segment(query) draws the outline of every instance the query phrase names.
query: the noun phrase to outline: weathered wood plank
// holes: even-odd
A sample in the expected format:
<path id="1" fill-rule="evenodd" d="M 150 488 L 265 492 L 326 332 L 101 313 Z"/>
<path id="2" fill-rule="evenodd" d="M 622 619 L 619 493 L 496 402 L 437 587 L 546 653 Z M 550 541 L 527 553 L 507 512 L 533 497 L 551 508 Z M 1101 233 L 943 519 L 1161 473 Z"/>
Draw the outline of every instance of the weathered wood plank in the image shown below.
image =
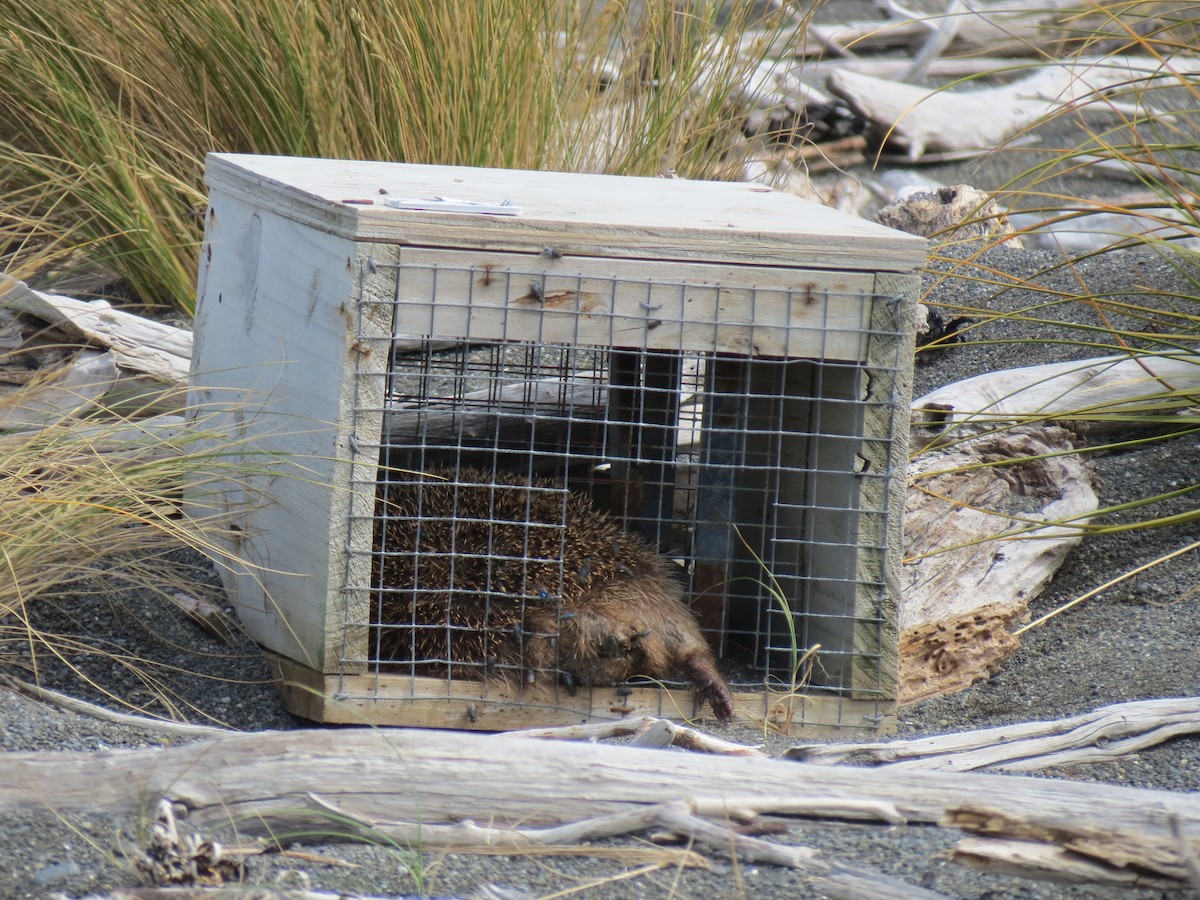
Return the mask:
<path id="1" fill-rule="evenodd" d="M 340 590 L 347 563 L 353 485 L 374 481 L 377 458 L 367 474 L 353 472 L 351 417 L 342 414 L 355 406 L 355 364 L 382 370 L 387 354 L 372 359 L 355 352 L 351 284 L 357 272 L 354 243 L 334 239 L 279 217 L 261 214 L 241 199 L 221 194 L 212 198 L 200 271 L 195 350 L 192 358 L 190 411 L 217 435 L 209 449 L 246 468 L 239 479 L 217 484 L 210 481 L 184 488 L 186 501 L 229 515 L 240 530 L 220 539 L 225 585 L 249 634 L 265 646 L 322 668 L 342 654 L 343 631 L 328 626 L 345 611 Z M 359 546 L 370 547 L 370 523 L 365 520 L 356 539 Z M 281 261 L 260 278 L 262 260 Z M 382 395 L 357 401 L 380 409 Z M 271 496 L 271 504 L 246 503 L 250 497 Z M 219 330 L 206 327 L 210 316 L 226 323 Z"/>
<path id="2" fill-rule="evenodd" d="M 912 270 L 923 262 L 925 244 L 863 220 L 754 184 L 413 165 L 225 154 L 210 154 L 205 178 L 213 189 L 241 195 L 260 206 L 335 235 L 384 242 L 539 253 L 548 245 L 561 252 L 596 256 L 828 268 Z M 521 216 L 489 216 L 385 209 L 380 205 L 345 204 L 346 199 L 382 200 L 381 189 L 393 197 L 449 197 L 498 202 L 508 198 L 524 209 Z"/>
<path id="3" fill-rule="evenodd" d="M 666 689 L 653 685 L 637 685 L 580 687 L 574 697 L 561 688 L 416 677 L 396 673 L 325 675 L 275 654 L 267 654 L 280 680 L 281 700 L 290 711 L 312 720 L 335 724 L 364 724 L 497 731 L 573 724 L 586 721 L 614 721 L 636 715 L 651 715 L 678 721 L 696 721 L 712 714 L 707 706 L 701 707 L 702 698 L 691 688 Z M 828 736 L 862 730 L 887 731 L 894 718 L 895 703 L 884 700 L 857 700 L 833 696 L 791 694 L 780 690 L 734 689 L 735 720 L 798 737 Z"/>
<path id="4" fill-rule="evenodd" d="M 873 300 L 874 274 L 824 269 L 803 271 L 762 265 L 752 269 L 707 264 L 565 256 L 554 261 L 508 253 L 416 248 L 402 248 L 374 261 L 379 265 L 395 265 L 404 302 L 395 306 L 397 334 L 422 334 L 478 340 L 522 340 L 578 346 L 619 347 L 832 360 L 861 360 L 865 353 Z"/>

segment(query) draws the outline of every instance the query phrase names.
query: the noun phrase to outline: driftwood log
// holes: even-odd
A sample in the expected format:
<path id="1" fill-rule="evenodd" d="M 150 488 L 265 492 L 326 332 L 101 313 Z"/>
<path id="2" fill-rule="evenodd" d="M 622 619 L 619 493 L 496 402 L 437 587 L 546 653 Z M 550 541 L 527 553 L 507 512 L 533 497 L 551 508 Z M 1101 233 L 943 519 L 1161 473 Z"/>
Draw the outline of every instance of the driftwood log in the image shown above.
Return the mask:
<path id="1" fill-rule="evenodd" d="M 79 339 L 112 350 L 116 364 L 128 370 L 152 376 L 161 381 L 173 384 L 182 383 L 187 377 L 192 347 L 192 332 L 144 318 L 115 308 L 103 300 L 88 301 L 36 291 L 16 279 L 0 274 L 0 308 L 12 309 L 35 317 Z"/>
<path id="2" fill-rule="evenodd" d="M 192 345 L 192 331 L 156 322 L 113 307 L 101 300 L 89 301 L 35 291 L 16 279 L 0 274 L 0 392 L 8 395 L 0 421 L 0 429 L 33 429 L 85 411 L 95 412 L 95 403 L 141 416 L 182 410 Z"/>
<path id="3" fill-rule="evenodd" d="M 979 51 L 1016 56 L 1034 55 L 1062 40 L 1062 21 L 1077 20 L 1080 0 L 975 0 L 968 4 L 947 2 L 945 14 L 913 17 L 899 4 L 888 4 L 891 21 L 857 20 L 841 24 L 809 23 L 800 42 L 772 47 L 772 54 L 813 57 L 836 55 L 853 56 L 869 51 L 912 50 L 929 42 L 931 33 L 938 32 L 951 36 L 942 46 L 956 55 Z M 1095 22 L 1096 29 L 1114 26 L 1099 16 Z M 748 43 L 764 37 L 751 32 L 746 39 Z"/>
<path id="4" fill-rule="evenodd" d="M 1169 419 L 1200 404 L 1200 357 L 1192 352 L 1132 357 L 1116 356 L 1034 366 L 978 375 L 933 391 L 913 401 L 913 423 L 917 428 L 956 439 L 978 431 L 990 431 L 1019 422 L 1086 422 L 1090 431 L 1127 427 L 1153 414 Z"/>
<path id="5" fill-rule="evenodd" d="M 1084 714 L 1057 720 L 1022 723 L 923 738 L 876 743 L 841 743 L 798 745 L 787 752 L 787 758 L 808 763 L 830 765 L 848 763 L 879 765 L 900 769 L 934 769 L 959 772 L 995 767 L 1012 772 L 1032 772 L 1054 767 L 1110 761 L 1150 747 L 1180 735 L 1200 733 L 1200 697 L 1132 701 L 1103 707 Z"/>
<path id="6" fill-rule="evenodd" d="M 165 749 L 117 751 L 7 754 L 0 775 L 0 811 L 54 810 L 61 815 L 100 808 L 116 814 L 153 815 L 161 797 L 187 810 L 191 827 L 208 830 L 236 822 L 239 832 L 279 835 L 312 826 L 350 838 L 381 832 L 401 841 L 418 840 L 426 847 L 463 847 L 464 840 L 519 849 L 567 823 L 593 822 L 600 833 L 624 833 L 630 821 L 646 828 L 647 810 L 699 832 L 695 819 L 750 821 L 762 815 L 862 817 L 933 824 L 946 821 L 981 834 L 980 841 L 1031 839 L 1091 864 L 1089 875 L 1124 883 L 1180 886 L 1188 876 L 1185 856 L 1200 849 L 1200 806 L 1195 796 L 1134 788 L 999 775 L 847 768 L 739 757 L 671 753 L 619 746 L 535 741 L 520 737 L 401 729 L 355 729 L 242 734 Z M 783 847 L 774 861 L 788 860 L 817 876 L 831 870 L 811 853 Z"/>
<path id="7" fill-rule="evenodd" d="M 828 88 L 868 121 L 878 147 L 911 162 L 930 154 L 970 155 L 991 151 L 1057 111 L 1102 99 L 1105 91 L 1123 84 L 1126 88 L 1165 71 L 1161 60 L 1115 57 L 1098 59 L 1082 59 L 1050 66 L 1011 84 L 967 91 L 936 90 L 863 75 L 843 68 L 830 74 Z"/>

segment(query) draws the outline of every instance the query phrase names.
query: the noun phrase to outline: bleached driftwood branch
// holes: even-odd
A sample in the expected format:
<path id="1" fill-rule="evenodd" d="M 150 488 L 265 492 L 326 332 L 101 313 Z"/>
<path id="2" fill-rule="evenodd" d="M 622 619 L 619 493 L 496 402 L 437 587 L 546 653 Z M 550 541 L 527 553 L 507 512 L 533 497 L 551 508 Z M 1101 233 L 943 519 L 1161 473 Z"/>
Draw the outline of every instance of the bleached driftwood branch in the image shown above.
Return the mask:
<path id="1" fill-rule="evenodd" d="M 42 687 L 28 683 L 8 675 L 0 674 L 0 687 L 34 700 L 46 703 L 74 713 L 128 727 L 135 727 L 151 732 L 184 737 L 214 737 L 230 733 L 229 729 L 152 718 L 119 712 Z"/>
<path id="2" fill-rule="evenodd" d="M 1062 32 L 1058 24 L 1065 15 L 1078 9 L 1080 0 L 974 0 L 967 7 L 950 10 L 954 23 L 943 30 L 953 33 L 947 49 L 956 54 L 981 50 L 1008 55 L 1034 55 L 1042 48 L 1061 40 Z M 856 20 L 841 24 L 810 23 L 804 30 L 800 41 L 791 45 L 775 44 L 770 51 L 776 55 L 810 56 L 847 55 L 898 49 L 914 49 L 926 42 L 932 27 L 941 30 L 948 16 L 923 12 L 919 15 L 893 7 L 890 21 Z M 746 35 L 746 43 L 765 39 L 766 35 L 751 32 Z"/>
<path id="3" fill-rule="evenodd" d="M 1055 720 L 1023 723 L 908 740 L 863 744 L 848 743 L 800 745 L 786 752 L 787 758 L 814 764 L 875 764 L 898 769 L 934 769 L 960 772 L 986 768 L 997 768 L 1017 772 L 1031 772 L 1053 767 L 1107 761 L 1132 754 L 1180 735 L 1200 732 L 1200 696 L 1134 701 L 1106 706 L 1078 716 Z"/>
<path id="4" fill-rule="evenodd" d="M 121 405 L 138 416 L 182 410 L 192 344 L 192 332 L 118 310 L 101 300 L 86 302 L 73 298 L 39 292 L 20 281 L 0 273 L 0 389 L 5 394 L 0 430 L 34 430 L 100 405 L 111 407 Z"/>
<path id="5" fill-rule="evenodd" d="M 1171 825 L 1174 816 L 1191 852 L 1200 847 L 1200 808 L 1191 796 L 1135 788 L 1001 775 L 819 766 L 777 760 L 673 753 L 618 746 L 535 741 L 519 737 L 405 729 L 359 729 L 241 734 L 159 750 L 7 754 L 0 786 L 0 812 L 52 808 L 62 815 L 101 808 L 116 814 L 151 814 L 160 797 L 185 805 L 193 828 L 209 829 L 237 821 L 240 832 L 285 832 L 299 824 L 317 823 L 333 837 L 342 813 L 349 817 L 346 837 L 355 837 L 364 824 L 378 832 L 421 826 L 421 842 L 430 847 L 441 826 L 487 821 L 490 828 L 548 828 L 583 820 L 608 821 L 662 804 L 684 803 L 692 813 L 724 823 L 821 802 L 867 801 L 911 822 L 937 823 L 951 818 L 962 827 L 977 828 L 991 840 L 1041 833 L 1043 844 L 1069 846 L 1073 856 L 1092 862 L 1100 875 L 1119 880 L 1134 877 L 1178 884 L 1187 878 L 1186 863 Z M 299 809 L 309 795 L 320 803 Z"/>
<path id="6" fill-rule="evenodd" d="M 650 716 L 643 716 L 607 722 L 586 723 L 568 726 L 514 731 L 508 734 L 546 740 L 593 741 L 617 737 L 637 736 L 633 745 L 647 747 L 675 746 L 683 749 L 709 753 L 743 756 L 762 757 L 767 756 L 761 749 L 726 741 L 693 728 L 677 724 L 667 719 Z"/>
<path id="7" fill-rule="evenodd" d="M 144 318 L 118 309 L 101 300 L 86 301 L 36 291 L 16 279 L 0 274 L 0 308 L 9 308 L 34 316 L 90 343 L 110 349 L 117 365 L 130 371 L 148 375 L 167 383 L 178 385 L 186 382 L 192 350 L 192 332 Z"/>
<path id="8" fill-rule="evenodd" d="M 827 87 L 868 121 L 878 143 L 913 162 L 928 154 L 970 154 L 990 151 L 1058 110 L 1102 99 L 1107 90 L 1148 81 L 1166 71 L 1160 60 L 1125 57 L 1109 57 L 1048 64 L 1034 74 L 1008 85 L 965 91 L 938 90 L 872 77 L 844 69 L 832 72 Z"/>
<path id="9" fill-rule="evenodd" d="M 978 375 L 937 389 L 912 402 L 914 425 L 960 437 L 973 430 L 989 430 L 1016 422 L 1047 421 L 1087 422 L 1092 432 L 1107 427 L 1127 428 L 1135 420 L 1148 414 L 1168 415 L 1200 405 L 1200 356 L 1189 352 L 1131 357 L 1127 355 L 1026 367 Z"/>

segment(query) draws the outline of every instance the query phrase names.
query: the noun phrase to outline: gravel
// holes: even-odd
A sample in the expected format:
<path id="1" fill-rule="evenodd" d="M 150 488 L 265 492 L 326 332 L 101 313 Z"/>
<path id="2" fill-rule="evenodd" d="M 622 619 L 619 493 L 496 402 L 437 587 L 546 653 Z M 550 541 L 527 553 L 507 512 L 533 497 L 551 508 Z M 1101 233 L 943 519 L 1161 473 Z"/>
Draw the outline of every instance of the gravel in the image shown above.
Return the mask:
<path id="1" fill-rule="evenodd" d="M 1080 605 L 1022 636 L 1022 648 L 996 677 L 954 696 L 935 699 L 901 711 L 900 735 L 920 735 L 1068 715 L 1124 700 L 1193 695 L 1200 691 L 1200 595 L 1200 558 L 1187 553 Z M 536 896 L 594 880 L 606 882 L 579 895 L 612 897 L 815 895 L 801 874 L 776 868 L 735 864 L 720 853 L 708 853 L 712 870 L 667 870 L 608 881 L 637 867 L 620 859 L 495 857 L 425 853 L 418 867 L 405 849 L 356 846 L 312 846 L 304 849 L 352 864 L 301 862 L 277 856 L 250 860 L 244 876 L 251 885 L 300 884 L 347 893 L 468 895 L 484 884 L 498 884 Z M 277 705 L 265 663 L 249 643 L 227 647 L 152 593 L 129 588 L 117 564 L 96 572 L 91 591 L 33 607 L 38 628 L 154 662 L 153 677 L 183 719 L 247 730 L 305 727 Z M 96 812 L 67 818 L 48 811 L 0 816 L 0 897 L 80 896 L 138 882 L 130 860 L 148 823 Z M 944 855 L 959 835 L 947 829 L 806 823 L 787 835 L 849 865 L 864 867 L 956 897 L 1159 897 L 1159 891 L 1064 886 L 984 873 L 950 863 Z M 139 748 L 168 745 L 181 740 L 99 721 L 0 691 L 0 745 L 5 751 Z M 918 366 L 917 392 L 987 370 L 1095 354 L 1046 339 L 1071 330 L 1007 317 L 979 329 L 978 338 L 996 343 L 954 346 Z M 1119 573 L 1200 538 L 1200 526 L 1192 524 L 1090 539 L 1073 552 L 1047 590 L 1031 604 L 1035 617 Z M 1200 437 L 1187 435 L 1154 444 L 1094 456 L 1102 505 L 1122 503 L 1195 482 L 1200 468 Z M 1120 760 L 1048 773 L 1060 777 L 1183 791 L 1200 789 L 1200 739 L 1181 738 Z M 39 651 L 40 683 L 103 704 L 122 697 L 156 714 L 168 713 L 133 668 L 110 656 L 79 651 L 65 659 L 81 673 Z M 1186 272 L 1150 253 L 1129 253 L 1065 267 L 1038 281 L 1045 287 L 1077 290 L 1081 280 L 1096 292 L 1118 296 L 1148 286 L 1184 297 L 1193 289 Z M 996 293 L 979 282 L 959 277 L 940 283 L 931 299 L 941 303 L 1002 311 L 1017 311 L 1045 295 L 1022 289 Z M 977 260 L 975 265 L 1025 282 L 1057 260 L 1041 252 L 996 250 Z M 164 556 L 162 563 L 203 591 L 217 583 L 203 559 L 182 551 Z M 1086 324 L 1095 313 L 1075 302 L 1053 312 L 1062 319 Z M 1157 505 L 1156 516 L 1186 511 L 1193 503 L 1185 496 Z M 28 678 L 29 653 L 0 669 Z M 724 728 L 724 735 L 751 743 L 761 740 L 760 732 Z M 635 848 L 637 838 L 596 842 L 599 848 Z M 1146 513 L 1115 513 L 1110 521 L 1133 521 Z"/>

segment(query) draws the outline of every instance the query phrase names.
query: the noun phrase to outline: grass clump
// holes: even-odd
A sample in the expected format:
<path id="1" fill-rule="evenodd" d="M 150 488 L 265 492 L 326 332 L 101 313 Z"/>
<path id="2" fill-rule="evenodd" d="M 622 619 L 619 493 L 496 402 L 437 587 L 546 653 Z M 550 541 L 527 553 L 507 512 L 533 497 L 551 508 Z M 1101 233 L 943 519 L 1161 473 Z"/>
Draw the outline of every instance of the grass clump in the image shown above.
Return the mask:
<path id="1" fill-rule="evenodd" d="M 165 302 L 191 312 L 205 198 L 201 177 L 206 152 L 220 151 L 463 165 L 655 174 L 669 167 L 685 177 L 729 177 L 731 148 L 742 142 L 733 98 L 779 34 L 803 26 L 784 14 L 759 15 L 752 0 L 679 4 L 577 4 L 546 0 L 453 0 L 424 4 L 388 0 L 349 5 L 328 0 L 201 0 L 185 4 L 149 4 L 136 0 L 6 0 L 0 7 L 0 102 L 8 113 L 0 124 L 0 166 L 7 188 L 0 215 L 10 222 L 38 222 L 126 280 L 144 302 Z"/>
<path id="2" fill-rule="evenodd" d="M 1074 409 L 1058 401 L 1051 416 L 1033 409 L 1015 425 L 1072 422 L 1092 431 L 1078 452 L 1114 453 L 1193 434 L 1200 425 L 1200 398 L 1193 389 L 1154 375 L 1156 357 L 1196 358 L 1200 327 L 1200 77 L 1193 63 L 1200 22 L 1200 4 L 1102 1 L 1083 4 L 1060 23 L 1061 40 L 1028 65 L 1072 65 L 1077 73 L 1106 58 L 1135 60 L 1141 72 L 1117 85 L 1052 110 L 1031 129 L 1038 139 L 999 149 L 1000 155 L 1031 162 L 994 194 L 999 203 L 1042 223 L 1026 228 L 1025 242 L 1055 247 L 1044 239 L 1047 228 L 1089 232 L 1086 244 L 1067 233 L 1056 240 L 1070 255 L 1025 279 L 989 267 L 994 261 L 975 252 L 938 254 L 935 290 L 951 279 L 985 283 L 997 297 L 1014 288 L 1035 296 L 1019 309 L 945 307 L 943 315 L 972 317 L 961 339 L 977 345 L 1015 340 L 992 326 L 1014 323 L 1023 334 L 1042 332 L 1062 348 L 1064 358 L 1126 356 L 1145 371 L 1138 381 L 1146 393 L 1098 406 L 1085 389 L 1077 393 Z M 1200 508 L 1180 509 L 1180 498 L 1196 489 L 1195 483 L 1096 511 L 1089 522 L 1053 522 L 1093 537 L 1197 522 Z M 1151 251 L 1177 276 L 1172 292 L 1146 283 L 1117 293 L 1096 289 L 1089 276 L 1092 261 L 1110 257 L 1102 272 L 1121 266 L 1122 254 L 1131 249 Z M 1156 562 L 1165 562 L 1200 546 L 1189 539 Z M 1085 599 L 1135 574 L 1130 571 L 1078 599 Z M 1006 538 L 1028 531 L 1020 525 Z"/>
<path id="3" fill-rule="evenodd" d="M 92 633 L 90 617 L 104 607 L 157 633 L 160 616 L 121 610 L 130 591 L 158 602 L 164 610 L 181 605 L 188 614 L 211 603 L 205 627 L 223 629 L 213 645 L 229 640 L 236 626 L 220 613 L 220 589 L 197 568 L 204 563 L 180 561 L 181 549 L 218 558 L 214 537 L 229 530 L 240 509 L 204 505 L 206 485 L 233 480 L 247 485 L 247 503 L 255 502 L 245 467 L 235 470 L 218 448 L 223 446 L 212 416 L 197 410 L 185 428 L 181 417 L 139 418 L 137 410 L 118 413 L 99 400 L 66 414 L 45 416 L 36 426 L 0 432 L 0 664 L 40 683 L 49 672 L 84 682 L 109 701 L 173 719 L 203 710 L 185 710 L 171 685 L 179 659 L 202 656 L 198 645 L 182 647 L 166 662 L 144 658 L 114 634 L 103 638 Z M 0 392 L 0 422 L 37 397 L 40 383 Z M 114 675 L 141 687 L 116 693 L 106 685 Z M 186 481 L 195 500 L 184 509 L 180 490 Z"/>

